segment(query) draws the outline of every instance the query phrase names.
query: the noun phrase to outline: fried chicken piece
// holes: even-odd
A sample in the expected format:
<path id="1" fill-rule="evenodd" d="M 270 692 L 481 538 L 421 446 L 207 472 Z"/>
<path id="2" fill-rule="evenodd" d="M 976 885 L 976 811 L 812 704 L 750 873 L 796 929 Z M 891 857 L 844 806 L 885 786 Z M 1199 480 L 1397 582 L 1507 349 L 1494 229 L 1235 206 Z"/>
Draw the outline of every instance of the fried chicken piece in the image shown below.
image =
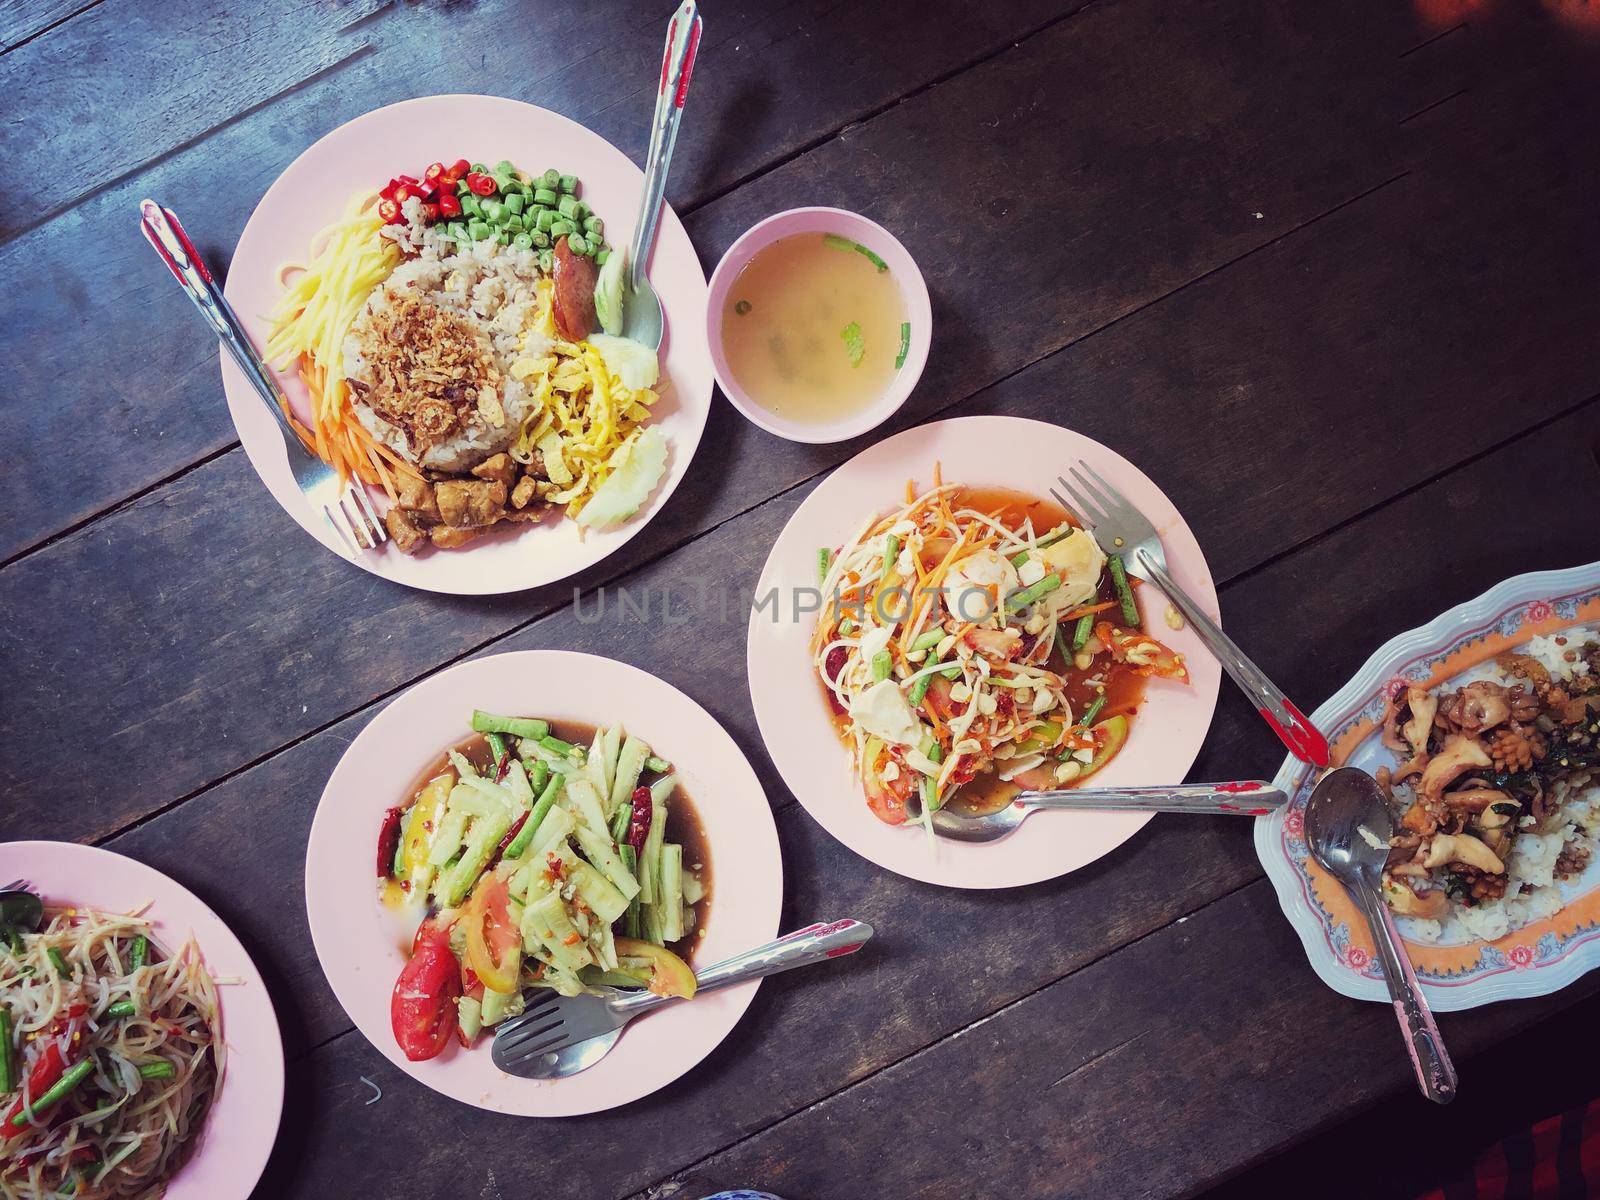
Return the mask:
<path id="1" fill-rule="evenodd" d="M 486 459 L 471 470 L 471 474 L 478 479 L 497 482 L 510 489 L 516 480 L 517 466 L 508 453 L 500 452 Z"/>
<path id="2" fill-rule="evenodd" d="M 418 518 L 424 523 L 436 523 L 441 519 L 433 485 L 420 476 L 406 471 L 398 471 L 395 476 L 398 506 Z"/>
<path id="3" fill-rule="evenodd" d="M 506 486 L 499 482 L 467 480 L 446 480 L 439 483 L 435 490 L 440 514 L 444 524 L 456 529 L 472 529 L 491 525 L 504 515 L 507 496 Z"/>
<path id="4" fill-rule="evenodd" d="M 429 541 L 427 530 L 418 522 L 414 515 L 399 506 L 390 508 L 385 514 L 384 523 L 397 549 L 403 554 L 414 555 Z"/>
<path id="5" fill-rule="evenodd" d="M 536 524 L 540 523 L 552 516 L 558 511 L 556 506 L 544 503 L 535 502 L 522 509 L 509 509 L 503 514 L 504 520 L 511 522 Z"/>
<path id="6" fill-rule="evenodd" d="M 520 510 L 525 508 L 536 498 L 537 490 L 535 480 L 525 475 L 515 486 L 511 493 L 510 502 L 513 510 Z"/>
<path id="7" fill-rule="evenodd" d="M 477 538 L 482 531 L 474 528 L 455 528 L 445 525 L 433 526 L 427 533 L 433 545 L 440 549 L 454 549 L 465 545 Z"/>

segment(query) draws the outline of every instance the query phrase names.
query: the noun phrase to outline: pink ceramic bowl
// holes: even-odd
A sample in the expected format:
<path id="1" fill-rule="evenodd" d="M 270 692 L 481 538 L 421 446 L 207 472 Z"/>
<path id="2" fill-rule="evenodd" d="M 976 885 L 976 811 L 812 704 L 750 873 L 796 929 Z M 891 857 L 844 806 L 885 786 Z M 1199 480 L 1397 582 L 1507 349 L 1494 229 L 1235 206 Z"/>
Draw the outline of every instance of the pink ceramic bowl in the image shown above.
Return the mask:
<path id="1" fill-rule="evenodd" d="M 707 334 L 716 381 L 733 405 L 750 421 L 778 437 L 805 443 L 832 443 L 846 440 L 873 429 L 894 414 L 911 394 L 926 364 L 931 335 L 931 304 L 924 279 L 908 251 L 894 236 L 875 222 L 849 211 L 825 206 L 792 209 L 764 219 L 741 236 L 725 253 L 712 276 L 707 307 Z M 741 270 L 760 251 L 783 237 L 811 232 L 841 236 L 860 243 L 884 259 L 900 288 L 911 330 L 906 358 L 883 396 L 870 408 L 839 421 L 802 421 L 783 417 L 755 403 L 733 377 L 722 347 L 722 319 L 727 296 Z"/>

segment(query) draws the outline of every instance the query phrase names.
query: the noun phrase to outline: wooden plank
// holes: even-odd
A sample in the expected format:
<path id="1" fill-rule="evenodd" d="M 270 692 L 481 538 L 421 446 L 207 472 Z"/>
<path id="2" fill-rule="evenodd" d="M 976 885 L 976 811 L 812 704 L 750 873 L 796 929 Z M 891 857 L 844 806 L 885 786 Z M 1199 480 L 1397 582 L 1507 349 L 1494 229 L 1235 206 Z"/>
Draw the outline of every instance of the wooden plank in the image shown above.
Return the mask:
<path id="1" fill-rule="evenodd" d="M 1432 165 L 1018 373 L 954 411 L 1002 411 L 1067 423 L 1128 453 L 1161 483 L 1192 522 L 1220 579 L 1239 573 L 1600 390 L 1591 330 L 1600 324 L 1600 302 L 1560 240 L 1546 235 L 1575 221 L 1571 180 L 1521 163 L 1500 182 L 1473 177 L 1479 200 L 1464 205 L 1456 172 Z M 564 586 L 494 601 L 441 601 L 379 582 L 314 549 L 257 485 L 241 453 L 233 451 L 120 512 L 0 571 L 0 601 L 18 614 L 0 656 L 16 686 L 21 736 L 0 750 L 0 777 L 13 801 L 13 825 L 62 832 L 53 789 L 73 785 L 94 799 L 72 814 L 72 836 L 104 835 L 531 619 L 571 596 Z M 662 552 L 808 475 L 840 450 L 812 453 L 761 435 L 719 407 L 707 441 L 724 449 L 725 472 L 696 471 L 653 529 L 578 583 L 587 586 Z M 52 732 L 71 720 L 84 692 L 100 697 L 102 732 L 123 768 L 107 782 Z M 941 350 L 907 417 L 925 415 L 962 386 L 963 361 Z M 772 508 L 724 544 L 752 580 L 780 523 Z M 1322 469 L 1331 413 L 1338 417 L 1340 478 Z M 945 286 L 981 309 L 982 288 L 951 268 Z M 802 158 L 853 160 L 862 140 Z M 953 329 L 939 344 L 978 346 L 975 332 Z M 215 603 L 219 578 L 229 580 L 229 604 Z"/>
<path id="2" fill-rule="evenodd" d="M 84 56 L 152 92 L 149 101 L 123 95 L 126 112 L 109 132 L 98 122 L 71 123 L 81 103 L 105 104 L 98 89 L 80 89 L 2 136 L 41 139 L 40 121 L 68 121 L 70 137 L 111 137 L 113 153 L 60 158 L 62 187 L 82 203 L 35 229 L 48 204 L 32 199 L 0 209 L 0 231 L 31 230 L 0 247 L 0 263 L 53 283 L 14 311 L 6 362 L 17 369 L 0 416 L 0 446 L 31 446 L 46 438 L 58 447 L 48 466 L 29 454 L 0 483 L 0 507 L 10 517 L 0 534 L 1 560 L 221 450 L 235 439 L 218 387 L 217 348 L 140 237 L 107 236 L 107 230 L 132 230 L 137 199 L 154 195 L 178 210 L 208 260 L 220 268 L 263 191 L 300 151 L 346 119 L 419 93 L 441 63 L 472 64 L 468 88 L 528 100 L 585 121 L 639 161 L 645 149 L 652 98 L 642 93 L 658 69 L 666 11 L 615 3 L 526 6 L 513 0 L 446 6 L 394 5 L 347 35 L 336 29 L 383 0 L 347 10 L 314 1 L 327 54 L 376 47 L 334 75 L 311 80 L 266 105 L 265 76 L 320 54 L 294 21 L 270 16 L 309 0 L 277 0 L 254 18 L 272 31 L 241 46 L 224 38 L 214 49 L 213 73 L 226 77 L 238 57 L 242 78 L 205 94 L 175 123 L 165 119 L 169 93 L 126 43 L 137 31 L 116 35 L 75 21 L 0 63 L 0 74 L 21 91 L 34 75 Z M 702 56 L 690 120 L 680 136 L 668 198 L 686 208 L 967 62 L 993 52 L 1063 11 L 1070 0 L 1035 0 L 971 11 L 956 0 L 894 0 L 841 20 L 823 0 L 772 12 L 760 5 L 718 11 Z M 899 36 L 932 14 L 934 27 L 961 20 L 971 40 Z M 233 18 L 212 0 L 190 2 L 188 21 L 212 32 Z M 107 457 L 70 435 L 83 421 L 125 452 Z M 150 160 L 130 178 L 128 157 L 176 148 L 202 127 L 211 131 L 193 145 Z M 267 64 L 278 37 L 291 39 L 297 49 Z M 562 48 L 530 67 L 529 46 Z M 161 19 L 182 25 L 185 13 L 168 4 Z M 51 87 L 70 87 L 79 75 L 68 69 Z M 779 105 L 771 88 L 791 87 Z M 904 47 L 884 57 L 885 42 Z"/>
<path id="3" fill-rule="evenodd" d="M 93 4 L 97 0 L 0 0 L 0 54 L 15 47 L 21 42 L 36 36 Z"/>
<path id="4" fill-rule="evenodd" d="M 1372 7 L 1358 23 L 1314 7 L 1290 15 L 1264 0 L 1248 11 L 1140 1 L 1084 11 L 978 66 L 907 100 L 696 214 L 691 229 L 708 263 L 760 216 L 802 202 L 842 202 L 882 219 L 909 242 L 938 297 L 939 341 L 922 395 L 944 403 L 1005 375 L 1391 177 L 1427 137 L 1398 130 L 1400 118 L 1460 85 L 1452 59 L 1395 58 L 1416 34 L 1404 10 Z M 229 445 L 232 430 L 218 399 L 214 346 L 140 239 L 104 236 L 130 220 L 138 196 L 154 195 L 175 206 L 214 262 L 224 260 L 257 197 L 297 151 L 343 119 L 407 94 L 425 67 L 387 56 L 402 43 L 427 64 L 461 58 L 476 41 L 511 94 L 574 113 L 636 153 L 647 129 L 642 106 L 603 107 L 590 70 L 527 79 L 521 49 L 476 23 L 494 4 L 462 9 L 403 6 L 361 30 L 397 29 L 397 43 L 234 124 L 0 249 L 0 266 L 54 282 L 15 314 L 13 403 L 0 407 L 0 446 L 52 445 L 50 456 L 22 454 L 0 481 L 0 505 L 11 517 L 0 534 L 0 557 L 9 557 Z M 961 16 L 929 20 L 927 5 L 906 0 L 841 17 L 813 7 L 808 17 L 752 21 L 758 37 L 707 49 L 674 175 L 673 200 L 688 207 L 1006 40 L 1000 33 L 1014 6 L 958 6 Z M 839 460 L 840 449 L 795 452 L 722 416 L 739 449 L 811 469 Z M 972 42 L 933 31 L 977 21 Z M 646 43 L 654 55 L 660 32 L 651 20 Z M 91 424 L 95 447 L 70 434 Z M 779 141 L 747 141 L 747 126 Z M 110 457 L 94 448 L 109 442 L 126 450 Z M 1277 63 L 1303 64 L 1285 81 Z M 992 264 L 1018 264 L 1001 281 Z M 1043 19 L 1044 0 L 1020 16 Z M 776 81 L 792 85 L 775 104 Z"/>
<path id="5" fill-rule="evenodd" d="M 583 1123 L 584 1138 L 552 1137 L 531 1148 L 482 1126 L 504 1119 L 472 1115 L 406 1081 L 348 1028 L 313 959 L 299 885 L 304 841 L 324 780 L 368 713 L 352 718 L 111 842 L 112 847 L 171 873 L 218 909 L 266 966 L 292 1053 L 323 1044 L 300 1069 L 310 1109 L 292 1115 L 274 1186 L 289 1196 L 349 1170 L 350 1149 L 372 1144 L 368 1123 L 422 1133 L 464 1119 L 485 1151 L 482 1179 L 536 1178 L 559 1195 L 619 1194 L 710 1153 L 993 1014 L 1258 877 L 1249 822 L 1160 819 L 1108 858 L 1053 884 L 994 894 L 940 893 L 932 921 L 929 889 L 870 867 L 826 836 L 787 796 L 762 752 L 743 688 L 741 629 L 707 638 L 578 620 L 570 608 L 509 639 L 506 650 L 553 646 L 635 658 L 706 703 L 750 754 L 777 812 L 787 877 L 786 924 L 844 912 L 873 921 L 882 933 L 871 954 L 847 965 L 849 987 L 801 974 L 769 980 L 750 1019 L 689 1079 L 619 1115 Z M 1231 628 L 1281 683 L 1310 700 L 1341 685 L 1380 640 L 1529 565 L 1562 566 L 1600 555 L 1600 535 L 1587 515 L 1600 500 L 1600 405 L 1592 405 L 1253 573 L 1222 593 Z M 1253 955 L 1262 988 L 1311 995 L 1309 1011 L 1350 1008 L 1363 1038 L 1399 1062 L 1388 1012 L 1339 1000 L 1315 984 L 1291 932 L 1273 911 L 1233 932 Z M 1194 777 L 1272 775 L 1282 750 L 1243 699 L 1228 689 Z M 739 557 L 739 521 L 631 581 L 660 587 Z M 1320 1089 L 1304 1120 L 1327 1119 L 1370 1094 L 1351 1089 L 1345 1084 Z M 1189 954 L 1181 977 L 1198 988 L 1227 986 L 1227 961 Z M 603 1166 L 582 1157 L 596 1134 L 621 1136 L 639 1152 Z M 391 1108 L 361 1112 L 360 1074 L 378 1081 Z M 417 1189 L 438 1188 L 459 1163 L 421 1164 Z M 1485 503 L 1515 479 L 1518 504 Z M 1473 521 L 1442 521 L 1446 513 L 1470 513 Z M 1528 512 L 1543 514 L 1529 541 Z"/>
<path id="6" fill-rule="evenodd" d="M 356 0 L 336 5 L 314 0 L 286 0 L 240 6 L 183 4 L 152 6 L 133 0 L 107 0 L 0 59 L 0 90 L 27 100 L 28 119 L 0 125 L 0 156 L 15 164 L 28 160 L 39 145 L 48 145 L 59 170 L 8 173 L 0 182 L 0 237 L 9 237 L 87 194 L 199 138 L 209 130 L 361 54 L 368 46 L 364 37 L 345 35 L 345 28 L 380 9 L 388 0 Z"/>
<path id="7" fill-rule="evenodd" d="M 650 1194 L 658 1198 L 699 1196 L 717 1187 L 760 1186 L 791 1196 L 830 1195 L 840 1179 L 850 1179 L 852 1194 L 966 1198 L 977 1178 L 988 1193 L 1026 1200 L 1072 1196 L 1169 1197 L 1193 1195 L 1242 1164 L 1291 1142 L 1321 1125 L 1331 1097 L 1349 1107 L 1414 1087 L 1390 1007 L 1338 997 L 1311 973 L 1264 880 L 1121 951 L 701 1164 L 690 1179 L 670 1181 Z M 1444 1037 L 1462 1059 L 1600 989 L 1592 976 L 1555 996 L 1440 1018 Z M 898 1119 L 907 1127 L 886 1154 L 884 1131 Z M 1469 1060 L 1462 1086 L 1472 1086 Z"/>

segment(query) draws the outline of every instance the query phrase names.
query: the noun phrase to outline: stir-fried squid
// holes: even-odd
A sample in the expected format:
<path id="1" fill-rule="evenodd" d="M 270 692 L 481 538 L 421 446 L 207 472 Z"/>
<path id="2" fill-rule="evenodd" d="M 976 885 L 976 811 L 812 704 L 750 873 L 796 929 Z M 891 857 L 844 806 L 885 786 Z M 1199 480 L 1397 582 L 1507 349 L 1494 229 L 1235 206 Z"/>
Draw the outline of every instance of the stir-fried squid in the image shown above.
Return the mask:
<path id="1" fill-rule="evenodd" d="M 8 1092 L 0 1130 L 0 1195 L 9 1200 L 57 1198 L 159 1197 L 184 1158 L 187 1142 L 199 1128 L 219 1085 L 223 1058 L 216 988 L 192 942 L 175 955 L 161 956 L 145 919 L 71 908 L 50 911 L 39 933 L 11 932 L 0 946 L 0 1028 L 8 1033 L 4 1071 Z"/>
<path id="2" fill-rule="evenodd" d="M 888 823 L 921 822 L 977 777 L 987 776 L 1029 787 L 1069 786 L 1100 769 L 1122 746 L 1134 702 L 1116 700 L 1116 680 L 1155 675 L 1188 681 L 1183 659 L 1143 631 L 1137 601 L 1119 559 L 1106 556 L 1089 533 L 1065 518 L 1039 528 L 1046 505 L 1007 493 L 989 496 L 937 481 L 921 496 L 908 484 L 906 505 L 871 521 L 835 554 L 822 549 L 818 566 L 825 606 L 811 645 L 814 665 L 841 720 L 872 811 Z"/>

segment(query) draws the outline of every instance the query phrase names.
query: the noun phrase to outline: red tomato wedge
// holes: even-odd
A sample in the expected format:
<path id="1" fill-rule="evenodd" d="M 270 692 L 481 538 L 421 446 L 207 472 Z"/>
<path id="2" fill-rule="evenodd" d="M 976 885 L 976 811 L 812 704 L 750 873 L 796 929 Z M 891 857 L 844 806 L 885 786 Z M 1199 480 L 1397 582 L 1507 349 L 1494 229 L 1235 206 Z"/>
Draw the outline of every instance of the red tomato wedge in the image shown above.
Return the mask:
<path id="1" fill-rule="evenodd" d="M 50 1041 L 30 1068 L 27 1089 L 28 1096 L 36 1100 L 58 1081 L 65 1071 L 67 1064 L 58 1041 Z M 2 1118 L 7 1137 L 13 1133 L 12 1121 L 23 1111 L 23 1100 L 19 1097 Z M 43 1114 L 35 1111 L 36 1119 Z"/>
<path id="2" fill-rule="evenodd" d="M 397 1043 L 410 1061 L 423 1061 L 436 1056 L 442 1051 L 457 1027 L 458 1011 L 456 1001 L 462 990 L 460 967 L 448 944 L 449 926 L 431 920 L 420 928 L 412 955 L 398 978 L 391 999 L 391 1023 Z"/>
<path id="3" fill-rule="evenodd" d="M 515 992 L 520 961 L 521 936 L 509 914 L 509 887 L 504 878 L 492 873 L 481 878 L 468 903 L 464 915 L 467 959 L 472 969 L 486 988 L 503 993 Z"/>

